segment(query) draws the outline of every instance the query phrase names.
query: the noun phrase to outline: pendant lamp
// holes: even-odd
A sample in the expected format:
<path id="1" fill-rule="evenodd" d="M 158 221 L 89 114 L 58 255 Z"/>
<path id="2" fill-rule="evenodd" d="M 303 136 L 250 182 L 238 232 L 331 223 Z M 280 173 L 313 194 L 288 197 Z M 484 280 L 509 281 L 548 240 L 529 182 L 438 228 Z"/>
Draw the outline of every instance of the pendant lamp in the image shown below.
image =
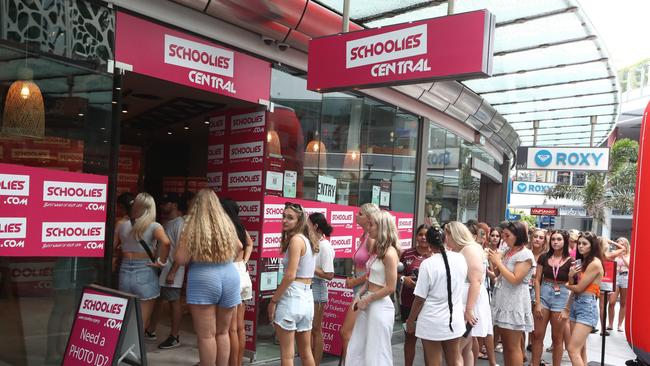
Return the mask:
<path id="1" fill-rule="evenodd" d="M 277 131 L 270 129 L 267 133 L 267 151 L 269 155 L 274 155 L 279 157 L 282 156 L 281 149 L 281 144 L 279 136 L 277 132 Z"/>
<path id="2" fill-rule="evenodd" d="M 25 68 L 21 68 L 18 74 L 18 80 L 12 83 L 8 90 L 3 112 L 2 125 L 1 131 L 3 135 L 12 135 L 16 136 L 41 138 L 44 136 L 45 122 L 43 97 L 39 87 L 33 80 L 33 73 L 31 69 Z"/>
<path id="3" fill-rule="evenodd" d="M 316 139 L 312 139 L 307 145 L 306 150 L 305 148 L 304 166 L 305 169 L 314 169 L 327 170 L 327 150 L 324 143 L 321 141 Z"/>

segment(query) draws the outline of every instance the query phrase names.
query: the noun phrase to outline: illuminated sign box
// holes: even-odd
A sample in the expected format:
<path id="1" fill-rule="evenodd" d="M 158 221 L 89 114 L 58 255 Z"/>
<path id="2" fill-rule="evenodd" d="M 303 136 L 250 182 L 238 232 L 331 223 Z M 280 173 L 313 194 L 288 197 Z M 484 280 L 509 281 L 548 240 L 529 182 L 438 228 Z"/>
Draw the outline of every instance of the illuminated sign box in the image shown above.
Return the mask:
<path id="1" fill-rule="evenodd" d="M 485 9 L 471 12 L 407 23 L 329 36 L 309 40 L 307 89 L 321 92 L 392 85 L 413 84 L 432 80 L 477 78 L 490 76 L 492 71 L 493 34 L 495 21 L 493 15 Z"/>
<path id="2" fill-rule="evenodd" d="M 558 212 L 557 208 L 550 208 L 536 207 L 532 207 L 530 213 L 531 211 L 531 215 L 544 216 L 557 216 Z"/>
<path id="3" fill-rule="evenodd" d="M 519 147 L 517 153 L 517 169 L 544 170 L 583 171 L 594 171 L 607 172 L 609 168 L 609 148 L 573 147 Z"/>

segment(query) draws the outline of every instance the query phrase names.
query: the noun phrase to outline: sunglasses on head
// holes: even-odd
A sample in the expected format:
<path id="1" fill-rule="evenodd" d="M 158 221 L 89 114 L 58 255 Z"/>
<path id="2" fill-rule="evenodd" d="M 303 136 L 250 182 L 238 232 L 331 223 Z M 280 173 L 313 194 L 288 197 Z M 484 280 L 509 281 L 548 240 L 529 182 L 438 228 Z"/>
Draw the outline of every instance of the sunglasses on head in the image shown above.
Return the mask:
<path id="1" fill-rule="evenodd" d="M 298 212 L 303 212 L 303 209 L 301 205 L 296 203 L 289 202 L 285 202 L 285 208 L 290 208 Z"/>

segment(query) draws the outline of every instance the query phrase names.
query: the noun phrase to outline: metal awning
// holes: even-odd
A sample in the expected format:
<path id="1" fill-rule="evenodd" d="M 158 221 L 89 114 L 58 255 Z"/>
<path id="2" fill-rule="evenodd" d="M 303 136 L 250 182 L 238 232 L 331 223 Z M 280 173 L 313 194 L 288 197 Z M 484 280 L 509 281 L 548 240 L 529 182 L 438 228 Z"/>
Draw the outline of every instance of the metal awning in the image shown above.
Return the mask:
<path id="1" fill-rule="evenodd" d="M 605 140 L 614 126 L 619 110 L 618 86 L 615 71 L 610 62 L 605 48 L 576 0 L 456 0 L 453 12 L 458 13 L 487 8 L 497 17 L 493 74 L 490 78 L 461 82 L 484 99 L 505 118 L 518 134 L 522 146 L 533 146 L 536 125 L 538 125 L 536 144 L 548 146 L 581 146 L 598 145 Z M 350 16 L 352 21 L 367 27 L 377 27 L 447 15 L 448 1 L 396 0 L 350 0 Z M 343 6 L 343 0 L 317 0 L 321 4 L 341 14 Z M 592 119 L 595 123 L 592 141 Z"/>

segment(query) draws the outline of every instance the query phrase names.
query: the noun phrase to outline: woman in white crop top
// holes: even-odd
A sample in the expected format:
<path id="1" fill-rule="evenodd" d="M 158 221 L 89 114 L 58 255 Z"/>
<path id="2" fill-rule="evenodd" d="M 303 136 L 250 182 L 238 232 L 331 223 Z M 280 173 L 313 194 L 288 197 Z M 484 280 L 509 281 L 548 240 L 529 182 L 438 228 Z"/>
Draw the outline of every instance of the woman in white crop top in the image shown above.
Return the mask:
<path id="1" fill-rule="evenodd" d="M 302 365 L 309 366 L 315 365 L 311 347 L 311 332 L 314 313 L 313 296 L 311 285 L 315 270 L 315 253 L 319 253 L 318 240 L 314 232 L 309 230 L 306 222 L 307 218 L 302 206 L 298 204 L 286 202 L 282 222 L 281 252 L 284 256 L 284 276 L 273 295 L 267 309 L 269 318 L 273 323 L 280 343 L 281 353 L 281 366 L 293 366 L 294 354 L 294 339 L 296 342 Z"/>
<path id="2" fill-rule="evenodd" d="M 380 211 L 372 215 L 369 236 L 375 240 L 367 265 L 368 274 L 368 282 L 360 297 L 353 305 L 359 314 L 354 327 L 346 355 L 346 365 L 361 366 L 381 366 L 393 364 L 391 340 L 393 328 L 395 309 L 390 296 L 395 292 L 397 280 L 397 268 L 400 252 L 398 246 L 399 241 L 395 224 L 395 218 L 386 211 Z"/>

